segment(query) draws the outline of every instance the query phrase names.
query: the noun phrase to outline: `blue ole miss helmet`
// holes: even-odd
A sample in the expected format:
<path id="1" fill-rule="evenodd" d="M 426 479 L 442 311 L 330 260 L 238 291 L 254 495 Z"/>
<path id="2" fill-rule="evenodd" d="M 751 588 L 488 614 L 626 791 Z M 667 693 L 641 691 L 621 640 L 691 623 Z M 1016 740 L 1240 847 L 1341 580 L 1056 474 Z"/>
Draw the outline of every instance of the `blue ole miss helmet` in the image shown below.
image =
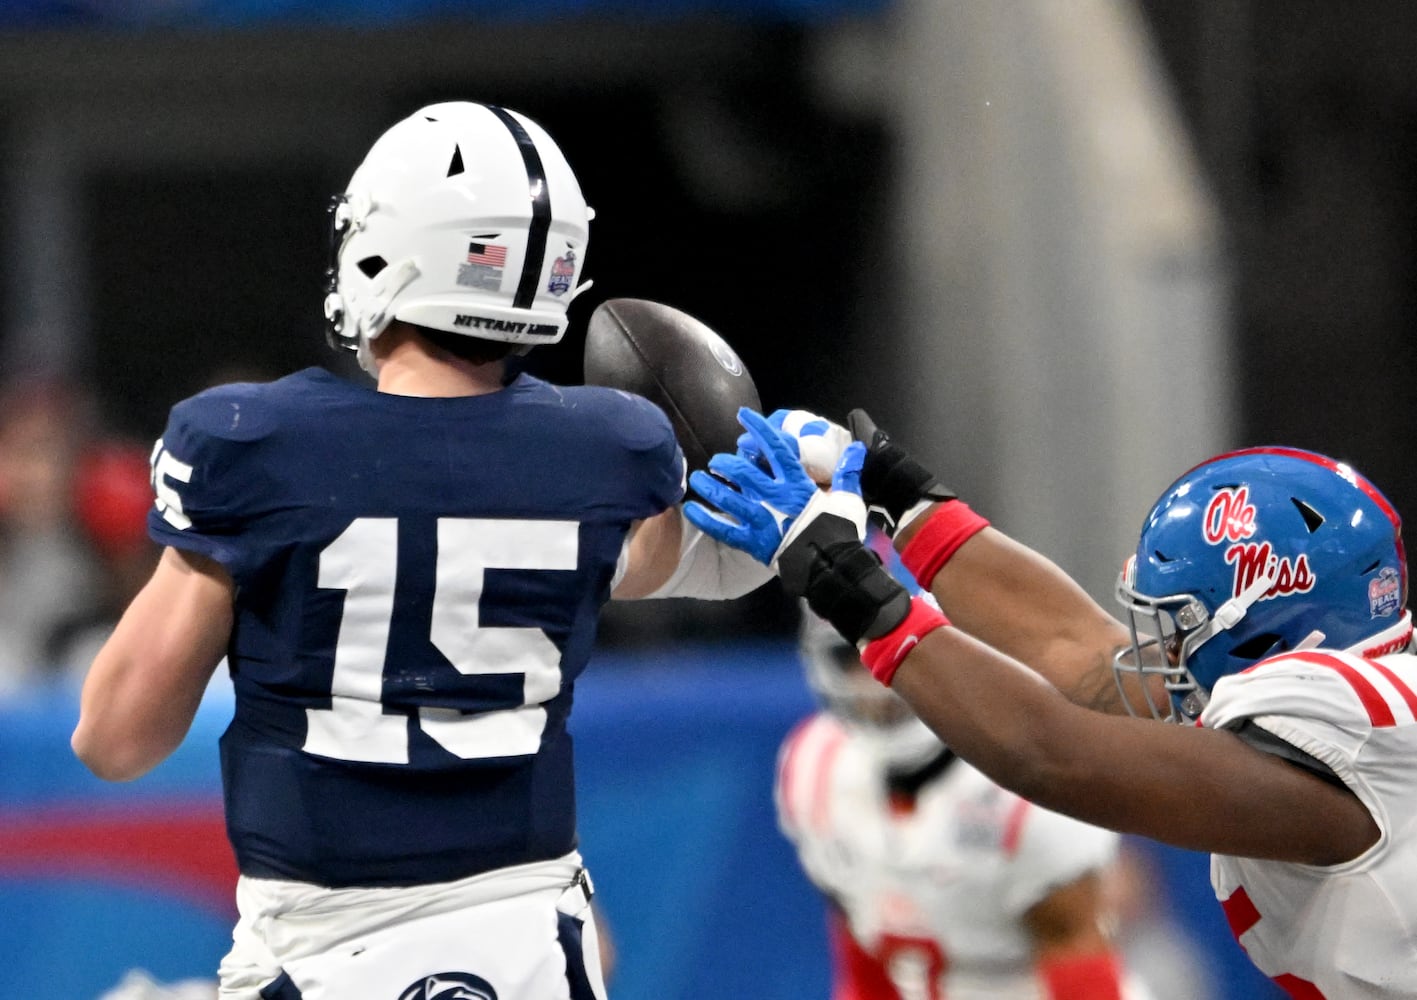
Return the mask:
<path id="1" fill-rule="evenodd" d="M 1413 631 L 1407 605 L 1407 572 L 1399 516 L 1381 491 L 1347 465 L 1315 453 L 1291 448 L 1261 447 L 1227 453 L 1200 464 L 1171 485 L 1147 515 L 1135 554 L 1125 562 L 1116 595 L 1128 614 L 1132 646 L 1117 655 L 1118 683 L 1128 674 L 1161 675 L 1171 696 L 1169 705 L 1146 696 L 1151 715 L 1183 721 L 1199 715 L 1216 680 L 1278 653 L 1321 646 L 1374 656 L 1408 647 Z"/>

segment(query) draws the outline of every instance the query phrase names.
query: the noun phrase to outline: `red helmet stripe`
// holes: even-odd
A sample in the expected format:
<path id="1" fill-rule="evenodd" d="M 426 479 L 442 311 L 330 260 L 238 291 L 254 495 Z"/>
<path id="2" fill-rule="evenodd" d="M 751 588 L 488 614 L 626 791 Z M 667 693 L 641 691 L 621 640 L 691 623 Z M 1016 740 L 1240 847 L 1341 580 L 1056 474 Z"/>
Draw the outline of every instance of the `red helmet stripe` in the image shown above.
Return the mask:
<path id="1" fill-rule="evenodd" d="M 1236 450 L 1219 455 L 1195 467 L 1191 471 L 1222 460 L 1249 455 L 1275 455 L 1303 460 L 1320 466 L 1349 479 L 1378 506 L 1393 523 L 1396 528 L 1400 528 L 1400 517 L 1382 493 L 1365 477 L 1349 466 L 1319 454 L 1301 449 L 1277 446 L 1264 446 Z"/>

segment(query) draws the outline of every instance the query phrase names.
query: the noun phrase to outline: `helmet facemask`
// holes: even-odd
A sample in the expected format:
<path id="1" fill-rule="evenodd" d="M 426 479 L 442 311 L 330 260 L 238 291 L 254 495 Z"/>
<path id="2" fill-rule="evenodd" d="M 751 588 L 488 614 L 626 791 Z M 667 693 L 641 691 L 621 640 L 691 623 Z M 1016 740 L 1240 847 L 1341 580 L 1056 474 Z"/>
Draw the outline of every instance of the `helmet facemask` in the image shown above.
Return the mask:
<path id="1" fill-rule="evenodd" d="M 1233 628 L 1243 620 L 1248 609 L 1272 587 L 1275 577 L 1272 567 L 1261 572 L 1241 594 L 1222 603 L 1212 614 L 1199 596 L 1185 593 L 1152 598 L 1135 590 L 1135 558 L 1129 558 L 1118 581 L 1116 594 L 1126 613 L 1131 640 L 1131 648 L 1119 650 L 1114 659 L 1114 671 L 1124 705 L 1132 715 L 1188 724 L 1198 718 L 1209 700 L 1209 693 L 1187 666 L 1201 646 Z M 1147 712 L 1139 712 L 1124 680 L 1135 675 Z M 1160 704 L 1154 695 L 1153 677 L 1160 677 L 1169 700 Z M 1322 633 L 1315 633 L 1300 646 L 1317 645 Z"/>
<path id="2" fill-rule="evenodd" d="M 1114 674 L 1123 703 L 1131 716 L 1153 717 L 1163 721 L 1184 722 L 1199 715 L 1208 697 L 1185 665 L 1189 645 L 1185 631 L 1177 623 L 1178 616 L 1192 611 L 1197 602 L 1189 595 L 1176 595 L 1155 599 L 1137 593 L 1123 580 L 1118 580 L 1117 597 L 1124 607 L 1131 640 L 1130 647 L 1117 650 L 1113 662 Z M 1156 680 L 1158 676 L 1167 695 L 1165 702 L 1156 697 Z M 1129 688 L 1127 677 L 1135 677 L 1137 683 Z M 1138 690 L 1143 705 L 1136 704 Z"/>

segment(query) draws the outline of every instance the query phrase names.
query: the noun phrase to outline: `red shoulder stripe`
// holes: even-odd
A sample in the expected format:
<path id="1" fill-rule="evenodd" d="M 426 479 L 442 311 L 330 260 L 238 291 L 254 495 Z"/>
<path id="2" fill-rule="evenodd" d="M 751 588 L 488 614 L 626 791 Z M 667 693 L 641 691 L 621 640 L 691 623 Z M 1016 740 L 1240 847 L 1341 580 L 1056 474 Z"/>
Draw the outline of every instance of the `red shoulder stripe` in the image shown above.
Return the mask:
<path id="1" fill-rule="evenodd" d="M 829 787 L 836 759 L 846 740 L 846 733 L 839 728 L 821 750 L 815 777 L 812 804 L 812 822 L 819 831 L 825 831 L 829 822 L 831 797 Z"/>
<path id="2" fill-rule="evenodd" d="M 1260 920 L 1260 914 L 1242 885 L 1236 889 L 1230 896 L 1221 901 L 1221 906 L 1233 936 L 1237 940 Z"/>
<path id="3" fill-rule="evenodd" d="M 1031 803 L 1024 799 L 1019 798 L 1011 809 L 1007 817 L 1001 846 L 1005 857 L 1012 858 L 1016 853 L 1020 845 L 1025 819 L 1030 809 Z"/>
<path id="4" fill-rule="evenodd" d="M 788 737 L 779 767 L 779 784 L 781 789 L 784 817 L 791 826 L 800 828 L 809 823 L 820 830 L 826 826 L 830 807 L 829 783 L 835 759 L 847 736 L 839 725 L 832 725 L 820 714 L 800 722 Z M 808 796 L 803 802 L 802 795 L 805 790 Z"/>
<path id="5" fill-rule="evenodd" d="M 1313 651 L 1286 654 L 1286 658 L 1301 660 L 1312 665 L 1324 667 L 1334 670 L 1348 682 L 1358 696 L 1373 725 L 1378 728 L 1394 726 L 1396 721 L 1391 709 L 1381 694 L 1371 682 L 1344 660 L 1330 654 Z"/>
<path id="6" fill-rule="evenodd" d="M 796 815 L 794 787 L 799 778 L 801 767 L 800 756 L 807 732 L 816 717 L 809 717 L 796 724 L 785 741 L 778 768 L 778 786 L 781 791 L 782 810 L 789 825 L 794 828 L 800 826 L 801 817 Z"/>
<path id="7" fill-rule="evenodd" d="M 1417 696 L 1407 682 L 1398 676 L 1396 672 L 1386 665 L 1376 660 L 1367 660 L 1369 664 L 1386 678 L 1403 699 L 1413 714 L 1414 718 L 1417 718 Z"/>

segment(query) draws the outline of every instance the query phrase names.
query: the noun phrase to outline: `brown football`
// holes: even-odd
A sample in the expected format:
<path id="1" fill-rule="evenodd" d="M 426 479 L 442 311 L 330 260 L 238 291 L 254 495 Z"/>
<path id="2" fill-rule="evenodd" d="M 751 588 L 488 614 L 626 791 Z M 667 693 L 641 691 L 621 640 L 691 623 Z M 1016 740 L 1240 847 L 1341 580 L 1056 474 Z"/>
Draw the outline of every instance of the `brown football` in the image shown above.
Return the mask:
<path id="1" fill-rule="evenodd" d="M 659 406 L 668 416 L 691 471 L 706 468 L 709 458 L 717 452 L 733 452 L 742 429 L 735 417 L 740 406 L 762 409 L 754 381 L 736 352 L 710 327 L 683 311 L 658 302 L 633 298 L 614 298 L 601 303 L 590 317 L 585 344 L 584 369 L 586 384 L 606 386 L 642 395 Z"/>

